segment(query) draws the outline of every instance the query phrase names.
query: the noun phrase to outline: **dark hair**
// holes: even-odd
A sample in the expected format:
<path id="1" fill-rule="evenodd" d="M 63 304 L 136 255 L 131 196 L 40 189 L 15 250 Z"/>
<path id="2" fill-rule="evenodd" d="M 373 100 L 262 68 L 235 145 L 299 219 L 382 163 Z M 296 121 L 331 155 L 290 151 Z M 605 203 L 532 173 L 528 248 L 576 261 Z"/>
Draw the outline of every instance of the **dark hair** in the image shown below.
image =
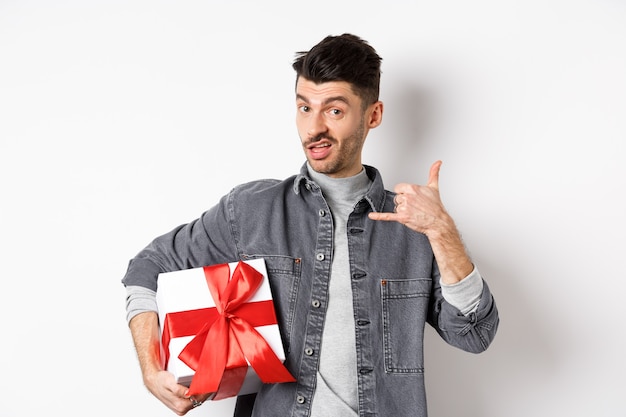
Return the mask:
<path id="1" fill-rule="evenodd" d="M 299 77 L 303 77 L 315 83 L 321 83 L 335 81 L 343 81 L 351 84 L 355 93 L 363 100 L 363 105 L 367 106 L 378 101 L 382 59 L 373 48 L 364 40 L 354 35 L 346 33 L 339 36 L 328 36 L 308 51 L 298 52 L 292 66 L 297 74 L 296 83 Z"/>

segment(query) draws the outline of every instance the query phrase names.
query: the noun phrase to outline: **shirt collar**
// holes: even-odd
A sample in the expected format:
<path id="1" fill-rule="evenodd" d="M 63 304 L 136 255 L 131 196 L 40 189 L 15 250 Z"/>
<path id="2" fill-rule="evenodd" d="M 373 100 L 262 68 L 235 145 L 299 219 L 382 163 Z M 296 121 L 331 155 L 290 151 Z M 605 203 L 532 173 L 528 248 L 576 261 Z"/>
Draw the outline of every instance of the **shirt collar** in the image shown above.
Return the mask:
<path id="1" fill-rule="evenodd" d="M 386 194 L 381 176 L 378 170 L 371 166 L 363 165 L 369 178 L 373 182 L 364 197 L 364 199 L 369 205 L 372 211 L 377 212 L 383 211 L 383 208 Z M 304 186 L 319 188 L 319 187 L 309 176 L 306 161 L 302 166 L 299 174 L 295 177 L 293 191 L 296 195 L 300 194 L 301 187 L 304 182 Z"/>

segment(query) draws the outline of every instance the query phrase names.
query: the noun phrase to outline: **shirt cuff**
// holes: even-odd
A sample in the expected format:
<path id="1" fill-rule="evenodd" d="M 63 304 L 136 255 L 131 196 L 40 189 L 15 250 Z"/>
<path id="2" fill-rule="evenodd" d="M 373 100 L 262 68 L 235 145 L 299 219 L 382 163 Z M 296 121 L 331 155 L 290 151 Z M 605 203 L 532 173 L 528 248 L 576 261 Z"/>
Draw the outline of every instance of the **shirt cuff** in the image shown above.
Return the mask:
<path id="1" fill-rule="evenodd" d="M 460 310 L 463 315 L 468 315 L 476 310 L 479 304 L 483 290 L 483 279 L 475 265 L 474 268 L 470 274 L 456 284 L 446 284 L 440 282 L 443 298 L 450 304 Z"/>
<path id="2" fill-rule="evenodd" d="M 126 300 L 127 323 L 135 316 L 143 312 L 153 311 L 157 313 L 156 292 L 150 289 L 140 286 L 127 286 L 126 291 L 127 295 Z"/>

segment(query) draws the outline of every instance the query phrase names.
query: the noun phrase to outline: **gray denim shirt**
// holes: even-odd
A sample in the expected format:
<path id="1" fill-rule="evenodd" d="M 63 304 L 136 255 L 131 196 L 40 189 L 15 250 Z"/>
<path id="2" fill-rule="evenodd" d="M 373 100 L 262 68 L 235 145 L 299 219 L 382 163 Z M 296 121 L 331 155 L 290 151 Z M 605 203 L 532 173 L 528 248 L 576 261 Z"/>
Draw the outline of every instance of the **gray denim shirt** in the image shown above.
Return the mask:
<path id="1" fill-rule="evenodd" d="M 305 163 L 299 175 L 283 180 L 261 180 L 239 185 L 199 218 L 158 238 L 131 260 L 122 282 L 127 286 L 136 285 L 156 290 L 158 273 L 246 259 L 265 258 L 286 356 L 285 365 L 296 379 L 295 383 L 265 385 L 257 395 L 241 397 L 234 415 L 260 417 L 309 416 L 315 387 L 322 333 L 324 324 L 333 244 L 333 223 L 328 206 L 318 185 L 308 178 Z M 478 353 L 486 350 L 495 336 L 499 321 L 495 302 L 485 282 L 479 307 L 466 317 L 442 297 L 437 266 L 427 237 L 395 222 L 378 222 L 367 219 L 369 211 L 392 211 L 394 194 L 384 189 L 382 180 L 376 168 L 365 166 L 373 185 L 349 217 L 347 227 L 356 339 L 359 417 L 427 416 L 424 377 L 423 339 L 425 323 L 429 323 L 447 343 L 469 352 Z"/>

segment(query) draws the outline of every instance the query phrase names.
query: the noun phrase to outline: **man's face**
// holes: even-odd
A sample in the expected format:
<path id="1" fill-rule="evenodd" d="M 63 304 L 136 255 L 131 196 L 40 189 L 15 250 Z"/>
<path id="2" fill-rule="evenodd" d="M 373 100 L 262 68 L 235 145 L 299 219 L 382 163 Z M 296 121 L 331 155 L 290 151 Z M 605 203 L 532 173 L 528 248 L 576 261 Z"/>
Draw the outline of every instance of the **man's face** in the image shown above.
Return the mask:
<path id="1" fill-rule="evenodd" d="M 300 76 L 296 86 L 296 103 L 297 111 L 296 122 L 298 131 L 307 160 L 315 171 L 336 178 L 354 176 L 362 170 L 361 155 L 363 145 L 369 129 L 377 126 L 382 116 L 382 104 L 378 102 L 370 106 L 363 112 L 362 101 L 352 90 L 348 82 L 332 82 L 316 84 Z"/>

